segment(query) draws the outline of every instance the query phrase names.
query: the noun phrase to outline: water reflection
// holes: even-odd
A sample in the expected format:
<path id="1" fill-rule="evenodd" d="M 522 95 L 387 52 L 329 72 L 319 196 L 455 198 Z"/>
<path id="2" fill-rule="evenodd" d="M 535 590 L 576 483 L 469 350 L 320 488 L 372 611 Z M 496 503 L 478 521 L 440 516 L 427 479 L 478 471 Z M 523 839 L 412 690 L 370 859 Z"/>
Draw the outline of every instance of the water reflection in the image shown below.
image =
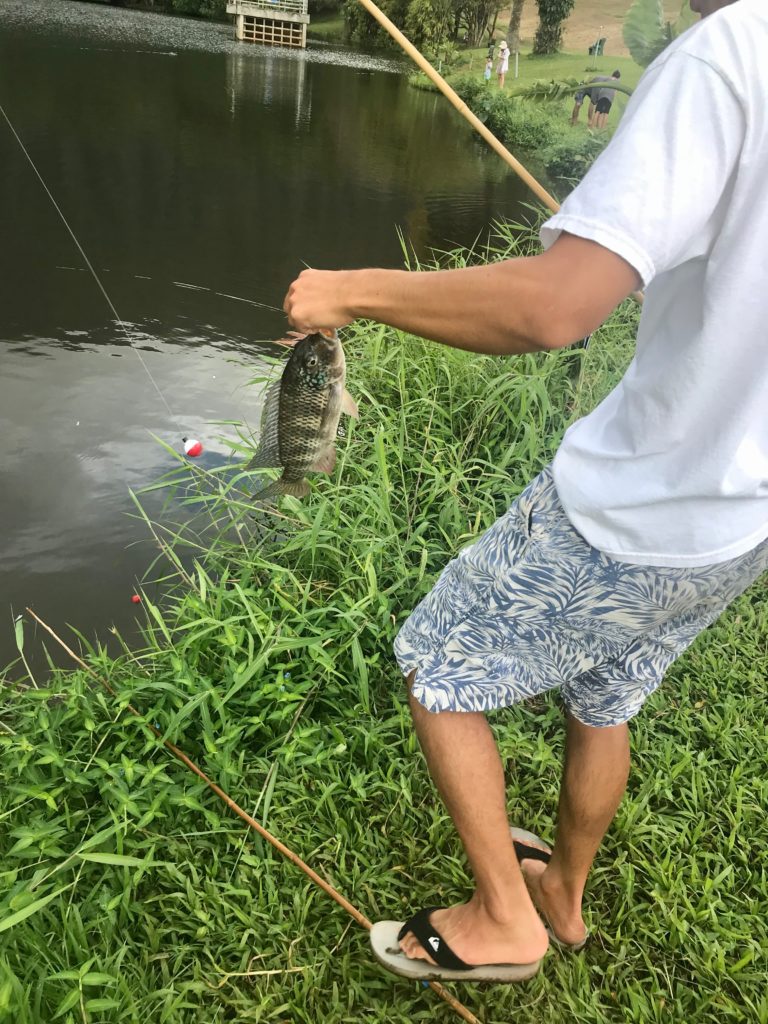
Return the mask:
<path id="1" fill-rule="evenodd" d="M 32 602 L 43 617 L 69 621 L 88 632 L 96 625 L 101 633 L 113 621 L 124 629 L 137 615 L 129 600 L 137 582 L 157 553 L 145 526 L 136 518 L 127 490 L 140 491 L 179 465 L 160 441 L 179 452 L 184 434 L 202 438 L 206 451 L 195 464 L 211 470 L 232 459 L 228 443 L 236 429 L 216 422 L 238 419 L 254 430 L 259 421 L 261 388 L 246 386 L 253 375 L 274 372 L 264 357 L 271 347 L 228 334 L 218 327 L 183 316 L 162 326 L 155 316 L 129 326 L 135 335 L 152 341 L 139 346 L 174 415 L 169 414 L 121 331 L 109 323 L 78 331 L 61 324 L 44 337 L 28 335 L 0 342 L 0 416 L 3 542 L 0 546 L 0 593 L 16 610 Z M 165 492 L 144 496 L 141 503 L 151 517 L 169 519 Z M 12 655 L 9 619 L 0 624 L 0 662 L 6 663 Z"/>
<path id="2" fill-rule="evenodd" d="M 292 110 L 294 129 L 308 128 L 311 120 L 311 87 L 308 91 L 307 61 L 284 61 L 281 51 L 267 50 L 260 60 L 254 60 L 250 54 L 241 51 L 228 54 L 226 58 L 227 80 L 231 98 L 230 115 L 235 119 L 240 112 L 238 104 L 243 101 L 254 100 L 258 105 L 283 107 Z"/>

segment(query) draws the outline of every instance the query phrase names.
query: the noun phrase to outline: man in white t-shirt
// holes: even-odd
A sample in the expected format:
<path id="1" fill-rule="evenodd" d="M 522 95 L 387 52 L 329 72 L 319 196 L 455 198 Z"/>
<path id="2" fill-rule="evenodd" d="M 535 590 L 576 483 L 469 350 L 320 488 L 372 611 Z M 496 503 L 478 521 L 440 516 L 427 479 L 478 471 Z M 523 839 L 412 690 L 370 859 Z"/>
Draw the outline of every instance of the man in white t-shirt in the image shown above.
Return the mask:
<path id="1" fill-rule="evenodd" d="M 726 606 L 768 567 L 768 64 L 767 0 L 692 0 L 692 6 L 707 17 L 667 48 L 644 75 L 610 144 L 557 214 L 542 227 L 544 254 L 464 270 L 424 273 L 377 270 L 302 273 L 287 294 L 285 309 L 295 327 L 338 326 L 366 316 L 451 346 L 498 355 L 563 348 L 593 331 L 638 286 L 647 289 L 634 358 L 622 381 L 596 409 L 569 429 L 555 458 L 490 530 L 448 565 L 429 596 L 413 611 L 396 640 L 396 656 L 409 684 L 414 721 L 428 764 L 464 844 L 477 887 L 470 901 L 458 907 L 425 909 L 407 922 L 379 922 L 371 933 L 374 953 L 390 970 L 413 977 L 515 980 L 535 974 L 551 936 L 573 949 L 583 946 L 582 891 L 595 854 L 624 792 L 629 766 L 628 721 L 660 682 L 667 667 Z M 502 766 L 484 713 L 545 690 L 559 685 L 567 713 L 567 749 L 554 847 L 508 827 Z"/>

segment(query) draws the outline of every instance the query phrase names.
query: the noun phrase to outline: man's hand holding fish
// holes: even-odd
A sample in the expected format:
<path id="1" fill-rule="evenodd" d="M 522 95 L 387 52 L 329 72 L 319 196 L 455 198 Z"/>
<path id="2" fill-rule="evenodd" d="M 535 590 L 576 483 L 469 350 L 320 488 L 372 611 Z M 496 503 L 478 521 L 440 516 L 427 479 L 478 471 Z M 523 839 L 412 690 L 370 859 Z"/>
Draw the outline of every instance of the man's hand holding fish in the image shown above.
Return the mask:
<path id="1" fill-rule="evenodd" d="M 292 283 L 283 305 L 290 321 L 299 330 L 342 326 L 362 316 L 451 346 L 489 354 L 504 355 L 562 347 L 590 334 L 625 297 L 638 287 L 640 279 L 633 267 L 622 257 L 596 242 L 564 232 L 548 251 L 534 257 L 514 259 L 471 268 L 431 272 L 372 269 L 337 271 L 306 270 Z"/>

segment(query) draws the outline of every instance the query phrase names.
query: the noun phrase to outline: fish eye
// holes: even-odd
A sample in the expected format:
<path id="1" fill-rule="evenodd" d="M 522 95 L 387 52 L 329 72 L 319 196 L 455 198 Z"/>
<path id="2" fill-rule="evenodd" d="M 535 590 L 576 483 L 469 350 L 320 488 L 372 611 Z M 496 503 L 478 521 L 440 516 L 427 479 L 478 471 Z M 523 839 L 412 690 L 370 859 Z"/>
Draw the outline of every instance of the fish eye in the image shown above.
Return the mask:
<path id="1" fill-rule="evenodd" d="M 307 360 L 307 366 L 312 367 L 316 365 L 318 361 L 317 357 L 314 355 L 310 355 Z"/>

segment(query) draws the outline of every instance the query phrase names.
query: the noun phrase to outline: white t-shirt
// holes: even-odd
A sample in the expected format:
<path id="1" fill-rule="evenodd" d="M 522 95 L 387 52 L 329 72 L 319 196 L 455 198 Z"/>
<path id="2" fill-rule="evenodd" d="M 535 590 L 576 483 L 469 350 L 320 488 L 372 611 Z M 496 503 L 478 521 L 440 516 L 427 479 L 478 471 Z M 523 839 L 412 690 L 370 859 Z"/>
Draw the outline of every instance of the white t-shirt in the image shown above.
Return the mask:
<path id="1" fill-rule="evenodd" d="M 591 414 L 569 427 L 552 467 L 557 490 L 569 519 L 590 544 L 618 560 L 650 565 L 695 566 L 721 562 L 747 552 L 768 536 L 768 0 L 738 0 L 693 27 L 669 47 L 646 71 L 609 146 L 541 233 L 546 247 L 563 231 L 595 241 L 625 258 L 638 272 L 647 288 L 634 359 L 620 384 Z"/>

